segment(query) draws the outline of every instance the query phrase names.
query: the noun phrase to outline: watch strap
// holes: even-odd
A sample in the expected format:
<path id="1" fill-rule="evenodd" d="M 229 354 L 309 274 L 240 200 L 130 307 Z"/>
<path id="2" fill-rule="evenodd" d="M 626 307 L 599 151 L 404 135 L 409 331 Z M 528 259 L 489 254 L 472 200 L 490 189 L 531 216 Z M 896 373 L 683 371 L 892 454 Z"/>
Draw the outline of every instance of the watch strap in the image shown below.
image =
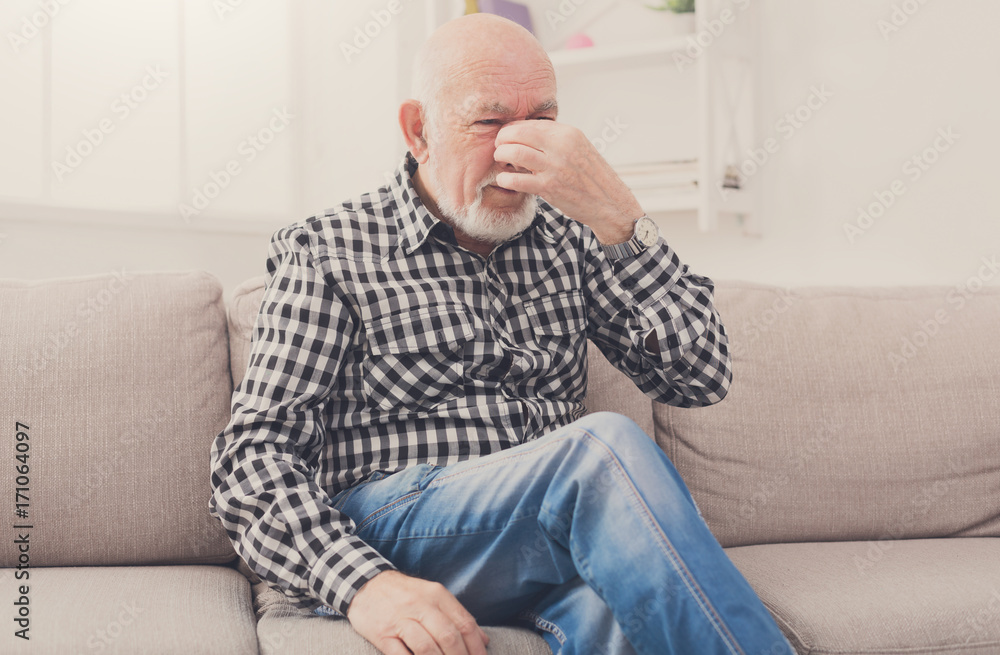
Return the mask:
<path id="1" fill-rule="evenodd" d="M 633 233 L 631 238 L 623 243 L 613 244 L 601 244 L 601 247 L 606 257 L 611 260 L 617 260 L 629 257 L 633 257 L 646 250 L 647 246 L 639 237 L 636 228 L 640 220 L 648 220 L 648 214 L 634 220 L 633 227 Z"/>

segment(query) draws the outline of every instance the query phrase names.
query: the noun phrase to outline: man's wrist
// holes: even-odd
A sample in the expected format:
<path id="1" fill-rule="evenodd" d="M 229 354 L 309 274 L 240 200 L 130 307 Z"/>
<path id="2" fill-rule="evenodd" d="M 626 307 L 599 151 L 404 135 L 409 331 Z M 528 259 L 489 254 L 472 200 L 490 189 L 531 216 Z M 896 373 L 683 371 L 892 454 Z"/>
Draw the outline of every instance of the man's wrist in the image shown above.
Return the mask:
<path id="1" fill-rule="evenodd" d="M 594 233 L 601 245 L 611 245 L 623 243 L 631 239 L 634 233 L 635 223 L 643 214 L 632 217 L 620 216 L 602 224 L 600 231 L 593 229 Z"/>
<path id="2" fill-rule="evenodd" d="M 623 242 L 613 243 L 607 243 L 601 242 L 600 247 L 608 259 L 614 261 L 638 255 L 656 243 L 659 237 L 658 231 L 654 222 L 644 213 L 642 216 L 634 220 L 631 237 Z"/>

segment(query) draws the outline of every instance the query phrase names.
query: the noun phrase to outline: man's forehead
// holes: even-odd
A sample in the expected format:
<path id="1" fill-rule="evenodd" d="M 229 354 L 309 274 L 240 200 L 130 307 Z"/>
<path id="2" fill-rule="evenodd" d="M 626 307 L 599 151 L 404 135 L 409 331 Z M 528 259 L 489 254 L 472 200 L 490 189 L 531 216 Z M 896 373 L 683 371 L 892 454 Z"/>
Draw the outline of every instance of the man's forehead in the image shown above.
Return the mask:
<path id="1" fill-rule="evenodd" d="M 499 100 L 492 100 L 474 96 L 470 96 L 464 106 L 467 112 L 473 114 L 493 113 L 507 116 L 516 114 L 522 109 L 519 107 L 513 107 L 508 102 Z M 545 98 L 529 105 L 527 109 L 529 113 L 538 113 L 557 109 L 558 106 L 555 98 Z"/>

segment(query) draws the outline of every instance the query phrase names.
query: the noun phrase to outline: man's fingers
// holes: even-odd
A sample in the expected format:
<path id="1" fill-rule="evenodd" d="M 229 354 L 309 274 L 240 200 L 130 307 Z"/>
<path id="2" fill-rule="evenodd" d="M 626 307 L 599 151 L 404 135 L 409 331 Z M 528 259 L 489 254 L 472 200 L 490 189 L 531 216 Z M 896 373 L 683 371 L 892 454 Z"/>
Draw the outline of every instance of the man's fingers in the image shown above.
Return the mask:
<path id="1" fill-rule="evenodd" d="M 489 640 L 485 633 L 478 625 L 474 617 L 451 593 L 446 591 L 447 595 L 439 605 L 450 623 L 455 626 L 462 636 L 469 655 L 485 655 Z"/>
<path id="2" fill-rule="evenodd" d="M 507 172 L 506 171 L 497 174 L 495 181 L 496 185 L 510 190 L 540 195 L 542 194 L 542 185 L 538 176 L 530 174 Z"/>
<path id="3" fill-rule="evenodd" d="M 444 655 L 433 636 L 428 632 L 427 627 L 416 621 L 412 620 L 408 620 L 399 629 L 399 638 L 414 655 Z"/>
<path id="4" fill-rule="evenodd" d="M 434 611 L 422 617 L 421 623 L 431 636 L 444 655 L 470 655 L 466 637 L 456 624 L 445 614 L 439 611 Z"/>
<path id="5" fill-rule="evenodd" d="M 540 150 L 544 150 L 549 140 L 549 133 L 554 125 L 559 125 L 553 121 L 533 120 L 522 120 L 510 122 L 499 129 L 495 142 L 496 147 L 506 143 L 518 143 L 525 144 Z"/>
<path id="6" fill-rule="evenodd" d="M 545 153 L 532 147 L 521 144 L 513 143 L 507 143 L 496 147 L 494 154 L 494 160 L 500 163 L 508 163 L 534 173 L 542 170 L 546 162 Z"/>
<path id="7" fill-rule="evenodd" d="M 412 651 L 400 640 L 395 638 L 390 639 L 386 639 L 378 645 L 378 649 L 385 655 L 412 655 Z"/>

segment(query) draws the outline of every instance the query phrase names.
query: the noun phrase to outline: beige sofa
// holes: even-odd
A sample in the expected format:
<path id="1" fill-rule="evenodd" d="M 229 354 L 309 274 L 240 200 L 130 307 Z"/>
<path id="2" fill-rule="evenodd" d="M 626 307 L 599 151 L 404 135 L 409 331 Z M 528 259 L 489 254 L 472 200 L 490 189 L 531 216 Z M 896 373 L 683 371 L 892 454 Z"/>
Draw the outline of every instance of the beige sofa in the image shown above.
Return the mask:
<path id="1" fill-rule="evenodd" d="M 697 410 L 653 406 L 592 349 L 590 409 L 626 412 L 648 429 L 678 466 L 711 527 L 801 653 L 1000 653 L 1000 289 L 778 289 L 749 283 L 718 283 L 716 301 L 730 335 L 735 377 L 729 396 L 717 406 Z M 241 378 L 264 278 L 253 279 L 234 290 L 227 309 L 219 282 L 208 273 L 119 273 L 39 282 L 0 281 L 0 356 L 4 390 L 2 421 L 8 461 L 0 466 L 0 489 L 10 512 L 0 526 L 0 593 L 7 611 L 0 643 L 1 653 L 376 653 L 343 622 L 295 609 L 240 566 L 222 529 L 208 514 L 209 443 L 227 422 L 233 379 Z M 547 654 L 542 640 L 523 629 L 490 627 L 494 654 Z M 16 502 L 26 503 L 24 519 L 14 515 Z M 14 636 L 26 625 L 29 641 Z"/>

